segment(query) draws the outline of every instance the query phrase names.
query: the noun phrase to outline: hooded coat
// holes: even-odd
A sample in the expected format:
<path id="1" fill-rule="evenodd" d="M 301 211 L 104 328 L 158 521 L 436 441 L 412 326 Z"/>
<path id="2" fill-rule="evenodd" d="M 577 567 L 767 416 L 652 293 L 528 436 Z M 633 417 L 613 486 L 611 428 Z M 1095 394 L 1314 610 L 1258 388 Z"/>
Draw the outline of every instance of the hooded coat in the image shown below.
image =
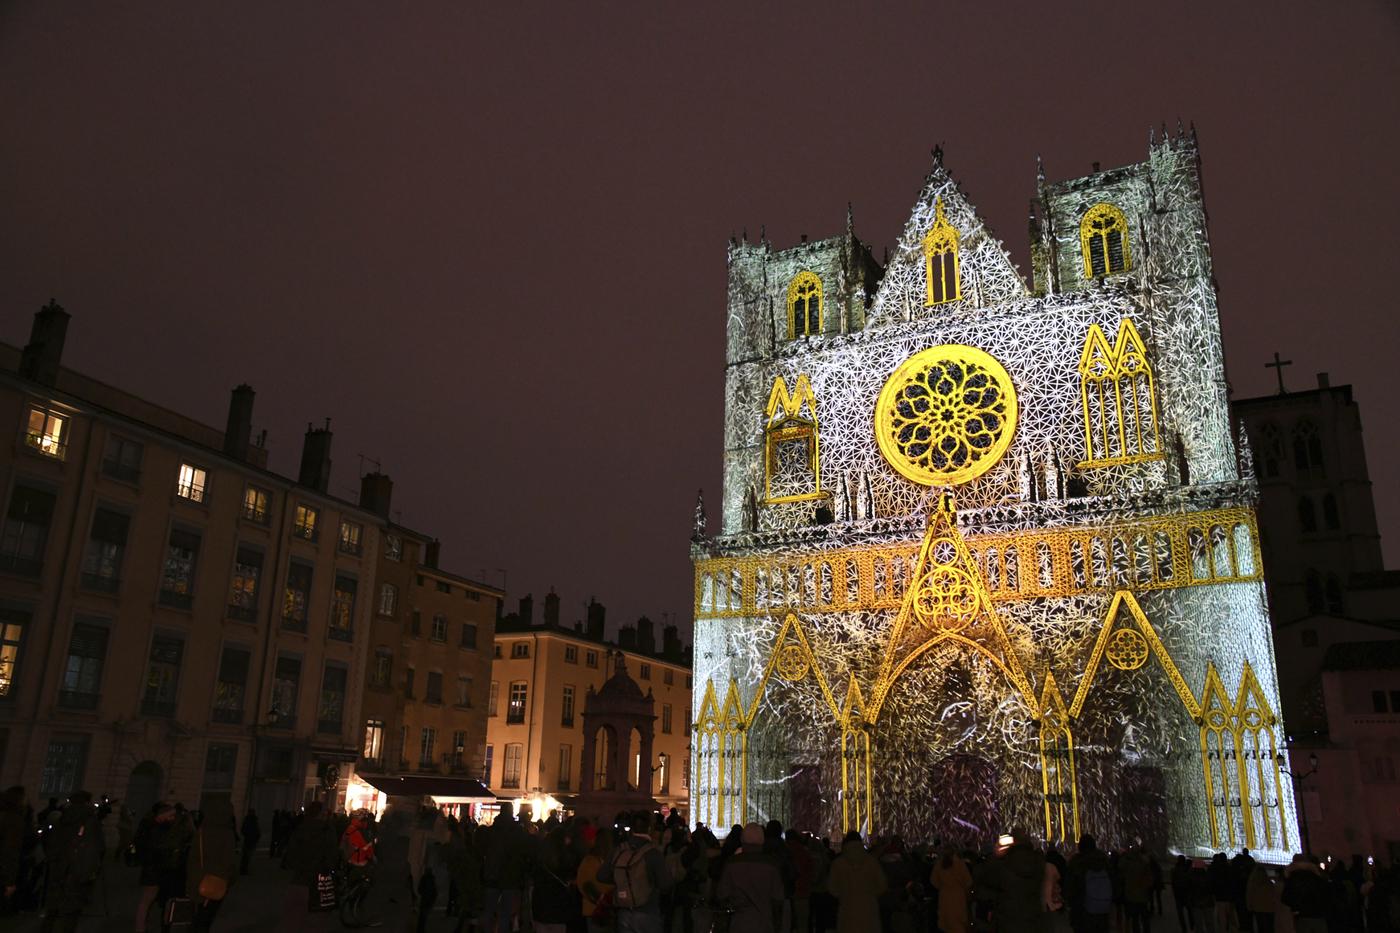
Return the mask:
<path id="1" fill-rule="evenodd" d="M 828 883 L 829 892 L 838 899 L 837 926 L 838 933 L 868 933 L 881 927 L 879 900 L 887 887 L 885 875 L 878 861 L 861 844 L 847 843 L 832 863 Z"/>
<path id="2" fill-rule="evenodd" d="M 201 880 L 208 874 L 222 879 L 230 887 L 238 873 L 237 849 L 234 811 L 227 797 L 213 797 L 207 801 L 202 821 L 189 848 L 186 864 L 186 891 L 188 896 L 198 899 Z"/>

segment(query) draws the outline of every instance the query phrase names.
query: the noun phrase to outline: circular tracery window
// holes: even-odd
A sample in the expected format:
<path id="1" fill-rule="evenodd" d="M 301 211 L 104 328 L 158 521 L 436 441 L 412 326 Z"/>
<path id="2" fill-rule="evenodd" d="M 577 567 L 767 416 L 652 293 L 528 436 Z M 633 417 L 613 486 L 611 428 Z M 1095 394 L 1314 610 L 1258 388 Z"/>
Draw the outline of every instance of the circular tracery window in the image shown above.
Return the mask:
<path id="1" fill-rule="evenodd" d="M 1017 395 L 1008 373 L 998 361 L 981 350 L 961 345 L 943 345 L 916 353 L 897 368 L 884 385 L 876 404 L 875 427 L 880 450 L 890 464 L 903 476 L 921 485 L 959 485 L 982 475 L 1003 456 L 1011 441 L 1017 416 Z"/>

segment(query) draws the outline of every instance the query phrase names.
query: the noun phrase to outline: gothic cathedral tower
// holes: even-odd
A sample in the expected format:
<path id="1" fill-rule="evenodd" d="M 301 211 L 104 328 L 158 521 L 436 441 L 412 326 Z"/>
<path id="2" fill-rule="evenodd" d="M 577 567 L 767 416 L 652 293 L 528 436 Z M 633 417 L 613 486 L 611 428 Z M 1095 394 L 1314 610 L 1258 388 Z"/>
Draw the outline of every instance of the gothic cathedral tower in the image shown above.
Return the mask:
<path id="1" fill-rule="evenodd" d="M 823 834 L 836 827 L 979 845 L 1014 827 L 1063 843 L 1089 831 L 1112 846 L 1139 841 L 1189 852 L 1247 847 L 1281 858 L 1297 841 L 1247 455 L 1232 433 L 1195 133 L 1152 141 L 1146 162 L 1050 185 L 1041 176 L 1031 212 L 1033 281 L 1029 286 L 936 157 L 886 269 L 853 232 L 777 251 L 768 243 L 730 243 L 722 527 L 715 538 L 697 538 L 692 817 L 723 832 L 734 823 L 772 819 Z"/>

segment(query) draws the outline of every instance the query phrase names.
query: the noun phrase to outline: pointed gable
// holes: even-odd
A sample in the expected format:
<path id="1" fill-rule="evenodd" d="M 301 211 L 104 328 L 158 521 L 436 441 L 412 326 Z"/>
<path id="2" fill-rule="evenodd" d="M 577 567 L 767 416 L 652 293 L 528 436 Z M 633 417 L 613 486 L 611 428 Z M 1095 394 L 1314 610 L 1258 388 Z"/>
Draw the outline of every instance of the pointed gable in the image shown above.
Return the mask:
<path id="1" fill-rule="evenodd" d="M 887 267 L 870 316 L 870 325 L 885 325 L 958 309 L 983 307 L 1028 296 L 1028 288 L 1000 240 L 993 236 L 939 160 L 935 161 Z M 956 232 L 960 286 L 957 299 L 929 306 L 925 240 L 942 219 Z"/>

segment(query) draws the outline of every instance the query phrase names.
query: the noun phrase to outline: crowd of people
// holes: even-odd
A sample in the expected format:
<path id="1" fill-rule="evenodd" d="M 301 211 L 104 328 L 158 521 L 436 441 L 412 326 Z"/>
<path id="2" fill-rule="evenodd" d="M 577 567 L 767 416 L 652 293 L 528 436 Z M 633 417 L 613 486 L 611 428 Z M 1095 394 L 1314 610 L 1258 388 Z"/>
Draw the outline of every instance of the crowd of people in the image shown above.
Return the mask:
<path id="1" fill-rule="evenodd" d="M 1344 864 L 1299 855 L 1281 871 L 1254 860 L 1247 850 L 1206 860 L 1159 856 L 1142 847 L 1105 852 L 1087 835 L 1069 853 L 1043 847 L 1025 833 L 1012 833 L 979 851 L 939 844 L 908 846 L 898 837 L 866 839 L 856 832 L 819 838 L 772 822 L 731 827 L 722 841 L 703 824 L 692 829 L 678 813 L 626 812 L 607 825 L 581 818 L 518 820 L 507 803 L 490 825 L 455 819 L 430 806 L 391 809 L 381 821 L 367 811 L 333 814 L 314 801 L 301 811 L 274 813 L 266 851 L 286 880 L 278 929 L 322 928 L 375 926 L 390 919 L 420 933 L 605 933 L 1064 933 L 1142 933 L 1165 929 L 1213 933 L 1400 933 L 1400 873 L 1357 857 Z M 248 873 L 263 832 L 251 810 L 239 824 L 227 798 L 210 797 L 199 812 L 160 801 L 138 820 L 124 808 L 80 791 L 35 813 L 20 787 L 0 793 L 0 913 L 41 910 L 43 931 L 73 931 L 92 901 L 109 858 L 136 870 L 140 890 L 133 930 L 211 931 L 237 877 Z"/>

